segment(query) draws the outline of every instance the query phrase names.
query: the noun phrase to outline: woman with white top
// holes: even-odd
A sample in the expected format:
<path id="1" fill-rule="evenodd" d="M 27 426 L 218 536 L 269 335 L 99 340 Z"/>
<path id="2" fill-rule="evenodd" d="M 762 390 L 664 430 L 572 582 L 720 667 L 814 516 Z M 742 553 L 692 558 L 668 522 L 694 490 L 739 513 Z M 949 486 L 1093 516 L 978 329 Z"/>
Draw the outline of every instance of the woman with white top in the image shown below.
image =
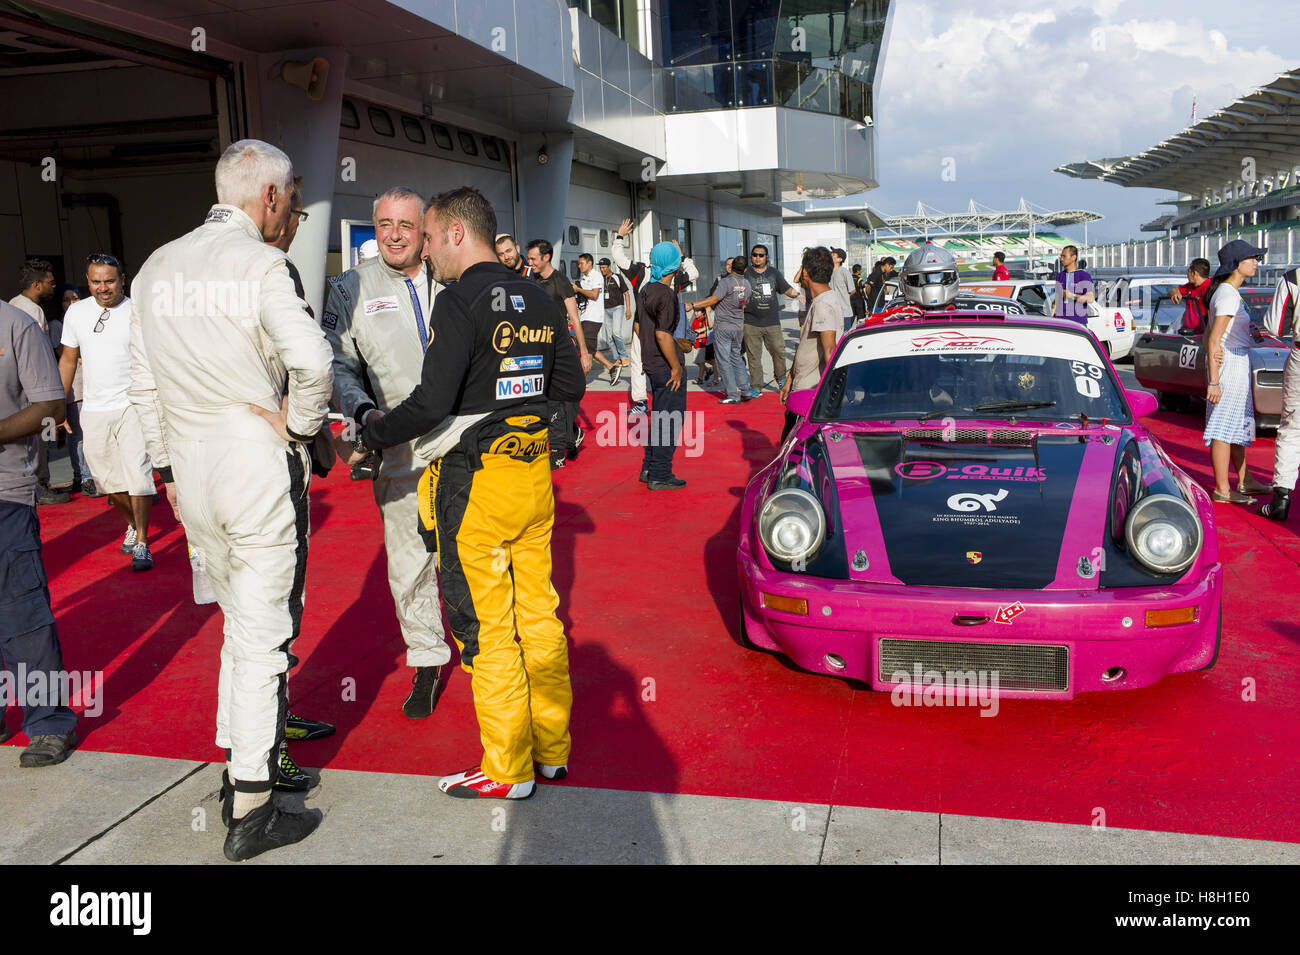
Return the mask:
<path id="1" fill-rule="evenodd" d="M 1249 351 L 1253 343 L 1248 313 L 1243 306 L 1239 290 L 1244 281 L 1254 276 L 1260 260 L 1267 251 L 1235 239 L 1218 252 L 1219 264 L 1209 296 L 1211 321 L 1206 342 L 1208 382 L 1207 399 L 1207 421 L 1203 438 L 1211 453 L 1215 482 L 1212 498 L 1217 502 L 1245 504 L 1255 503 L 1250 494 L 1269 491 L 1247 473 L 1245 448 L 1253 442 L 1255 430 Z M 1232 472 L 1237 474 L 1237 488 L 1231 487 Z"/>

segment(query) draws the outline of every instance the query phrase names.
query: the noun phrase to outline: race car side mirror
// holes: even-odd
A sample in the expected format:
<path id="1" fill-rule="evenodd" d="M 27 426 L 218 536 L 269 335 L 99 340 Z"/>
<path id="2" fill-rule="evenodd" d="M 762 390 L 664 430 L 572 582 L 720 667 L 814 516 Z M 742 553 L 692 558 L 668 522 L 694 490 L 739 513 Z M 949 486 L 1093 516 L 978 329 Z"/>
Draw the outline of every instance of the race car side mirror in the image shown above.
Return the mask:
<path id="1" fill-rule="evenodd" d="M 1156 396 L 1148 392 L 1132 390 L 1125 390 L 1125 396 L 1135 419 L 1147 416 L 1154 413 L 1158 408 L 1158 400 Z"/>
<path id="2" fill-rule="evenodd" d="M 806 389 L 790 393 L 786 405 L 787 411 L 800 418 L 808 418 L 817 389 Z"/>

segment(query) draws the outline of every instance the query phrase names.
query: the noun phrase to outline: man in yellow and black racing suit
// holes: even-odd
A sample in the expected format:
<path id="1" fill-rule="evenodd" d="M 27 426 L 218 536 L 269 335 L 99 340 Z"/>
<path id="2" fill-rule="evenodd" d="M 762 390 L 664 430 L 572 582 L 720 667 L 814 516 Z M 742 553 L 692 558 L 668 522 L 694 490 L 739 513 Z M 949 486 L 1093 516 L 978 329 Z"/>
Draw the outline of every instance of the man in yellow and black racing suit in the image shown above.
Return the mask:
<path id="1" fill-rule="evenodd" d="M 534 793 L 535 763 L 546 779 L 567 776 L 571 692 L 565 634 L 557 615 L 559 598 L 551 582 L 551 534 L 555 510 L 549 458 L 547 401 L 577 401 L 586 390 L 579 358 L 548 294 L 536 283 L 499 264 L 493 249 L 497 221 L 489 203 L 476 189 L 462 188 L 434 197 L 424 218 L 425 250 L 437 280 L 448 286 L 433 303 L 430 345 L 425 353 L 420 384 L 405 401 L 357 435 L 352 459 L 417 438 L 416 454 L 433 461 L 420 485 L 418 516 L 426 532 L 435 530 L 443 601 L 463 666 L 469 673 L 484 752 L 480 766 L 441 779 L 442 791 L 462 797 L 526 798 Z"/>

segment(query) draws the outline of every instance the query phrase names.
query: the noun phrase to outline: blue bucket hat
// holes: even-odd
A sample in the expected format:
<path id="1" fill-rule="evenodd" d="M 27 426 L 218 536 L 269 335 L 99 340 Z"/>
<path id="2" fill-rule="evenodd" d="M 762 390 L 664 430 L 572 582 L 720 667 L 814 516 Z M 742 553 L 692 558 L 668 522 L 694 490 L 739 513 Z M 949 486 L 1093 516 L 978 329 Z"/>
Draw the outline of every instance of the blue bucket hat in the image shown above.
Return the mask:
<path id="1" fill-rule="evenodd" d="M 1243 259 L 1254 258 L 1262 260 L 1267 253 L 1267 249 L 1256 247 L 1243 240 L 1238 239 L 1228 242 L 1218 252 L 1219 267 L 1210 278 L 1214 280 L 1231 274 Z"/>

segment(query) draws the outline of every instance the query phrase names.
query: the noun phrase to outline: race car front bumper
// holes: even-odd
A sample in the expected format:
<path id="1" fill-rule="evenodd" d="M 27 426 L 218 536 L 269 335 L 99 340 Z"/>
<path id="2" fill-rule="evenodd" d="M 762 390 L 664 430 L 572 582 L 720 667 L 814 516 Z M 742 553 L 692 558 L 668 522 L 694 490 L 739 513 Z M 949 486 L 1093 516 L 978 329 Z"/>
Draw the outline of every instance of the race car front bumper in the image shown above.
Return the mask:
<path id="1" fill-rule="evenodd" d="M 781 572 L 760 566 L 746 550 L 738 549 L 742 620 L 748 639 L 756 646 L 780 652 L 808 671 L 857 679 L 877 690 L 892 691 L 902 684 L 947 683 L 950 672 L 975 676 L 1002 699 L 1071 699 L 1080 692 L 1148 687 L 1168 674 L 1206 669 L 1217 656 L 1223 571 L 1221 563 L 1210 566 L 1198 581 L 1158 587 L 1065 591 L 996 591 L 865 583 Z M 769 605 L 788 605 L 779 598 L 806 602 L 806 614 Z M 1152 626 L 1182 616 L 1190 622 Z"/>

